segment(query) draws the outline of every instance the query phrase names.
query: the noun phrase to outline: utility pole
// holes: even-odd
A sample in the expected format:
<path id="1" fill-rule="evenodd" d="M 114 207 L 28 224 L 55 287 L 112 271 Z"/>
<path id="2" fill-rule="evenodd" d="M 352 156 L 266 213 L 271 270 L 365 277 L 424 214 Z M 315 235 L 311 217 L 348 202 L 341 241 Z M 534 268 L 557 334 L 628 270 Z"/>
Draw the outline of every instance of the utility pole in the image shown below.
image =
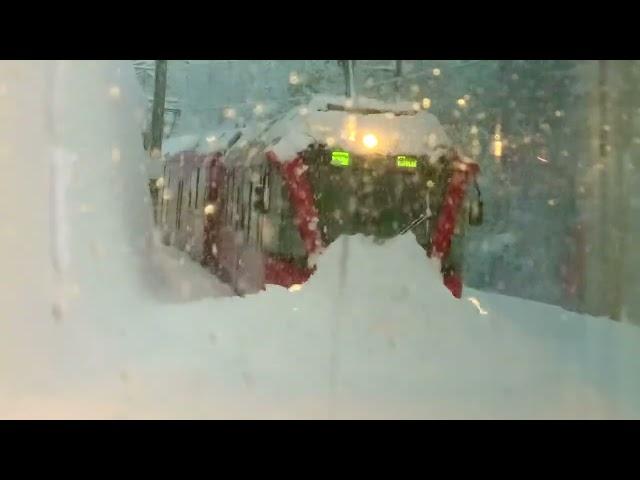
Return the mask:
<path id="1" fill-rule="evenodd" d="M 145 133 L 145 148 L 148 148 L 151 158 L 157 160 L 162 157 L 162 141 L 164 126 L 164 120 L 166 89 L 167 71 L 167 60 L 156 60 L 155 69 L 155 80 L 152 111 L 152 116 L 150 138 Z M 153 206 L 154 224 L 159 222 L 158 210 L 159 192 L 156 178 L 149 179 L 149 188 Z M 150 139 L 150 145 L 147 144 Z"/>
<path id="2" fill-rule="evenodd" d="M 355 89 L 354 73 L 355 61 L 353 60 L 344 60 L 339 62 L 343 63 L 342 64 L 345 77 L 345 96 L 348 98 L 354 98 L 356 94 Z"/>
<path id="3" fill-rule="evenodd" d="M 395 67 L 395 80 L 396 78 L 395 85 L 396 95 L 399 95 L 401 86 L 401 80 L 403 71 L 402 70 L 402 60 L 396 60 Z"/>
<path id="4" fill-rule="evenodd" d="M 152 157 L 160 156 L 162 151 L 162 141 L 164 126 L 164 118 L 167 75 L 167 60 L 156 60 L 155 71 L 155 82 L 152 112 L 151 137 L 151 142 L 149 148 Z"/>

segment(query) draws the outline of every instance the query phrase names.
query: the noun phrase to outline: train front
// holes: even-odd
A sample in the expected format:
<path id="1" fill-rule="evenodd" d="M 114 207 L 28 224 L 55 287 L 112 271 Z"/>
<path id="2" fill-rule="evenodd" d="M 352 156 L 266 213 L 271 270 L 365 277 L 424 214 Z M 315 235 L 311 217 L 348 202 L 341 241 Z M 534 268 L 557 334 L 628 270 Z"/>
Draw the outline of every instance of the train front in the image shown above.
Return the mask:
<path id="1" fill-rule="evenodd" d="M 453 148 L 437 119 L 426 111 L 413 109 L 411 104 L 382 105 L 378 102 L 364 102 L 354 105 L 329 102 L 305 113 L 305 121 L 310 134 L 316 140 L 301 154 L 307 168 L 305 173 L 311 186 L 318 217 L 317 227 L 325 247 L 342 235 L 366 234 L 380 241 L 411 231 L 429 256 L 441 258 L 443 281 L 456 297 L 460 297 L 462 286 L 463 240 L 466 225 L 479 223 L 481 219 L 481 203 L 475 180 L 477 165 L 461 158 Z"/>

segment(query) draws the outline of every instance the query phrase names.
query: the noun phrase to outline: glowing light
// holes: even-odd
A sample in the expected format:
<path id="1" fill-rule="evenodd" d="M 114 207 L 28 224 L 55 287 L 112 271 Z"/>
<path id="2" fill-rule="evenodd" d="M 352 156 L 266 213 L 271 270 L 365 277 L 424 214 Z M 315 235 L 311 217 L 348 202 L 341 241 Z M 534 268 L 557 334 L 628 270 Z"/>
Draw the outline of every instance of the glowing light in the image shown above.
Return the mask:
<path id="1" fill-rule="evenodd" d="M 215 209 L 214 205 L 212 204 L 208 204 L 204 209 L 205 216 L 206 215 L 211 215 L 214 213 Z"/>
<path id="2" fill-rule="evenodd" d="M 118 147 L 112 147 L 112 161 L 116 163 L 118 163 L 121 159 L 121 153 Z"/>
<path id="3" fill-rule="evenodd" d="M 477 308 L 480 315 L 487 315 L 488 313 L 488 311 L 487 311 L 482 308 L 478 299 L 474 297 L 468 297 L 468 300 Z"/>
<path id="4" fill-rule="evenodd" d="M 215 141 L 216 140 L 216 136 L 215 135 L 211 135 L 211 136 L 206 137 L 207 142 L 211 143 Z"/>
<path id="5" fill-rule="evenodd" d="M 398 167 L 405 168 L 416 168 L 417 166 L 417 159 L 411 157 L 403 156 L 405 155 L 401 155 L 397 157 L 396 163 Z"/>
<path id="6" fill-rule="evenodd" d="M 350 155 L 348 152 L 340 151 L 333 151 L 332 154 L 331 165 L 338 166 L 349 166 L 350 162 Z"/>
<path id="7" fill-rule="evenodd" d="M 375 148 L 378 144 L 378 140 L 376 136 L 372 134 L 366 134 L 363 138 L 363 143 L 365 147 L 371 149 Z"/>
<path id="8" fill-rule="evenodd" d="M 500 158 L 502 155 L 502 151 L 503 145 L 501 137 L 501 126 L 499 123 L 496 127 L 496 128 L 494 136 L 493 149 L 493 153 L 496 158 Z"/>
<path id="9" fill-rule="evenodd" d="M 435 76 L 439 76 L 441 74 L 441 70 L 438 68 L 434 68 L 432 71 L 433 75 Z"/>
<path id="10" fill-rule="evenodd" d="M 293 71 L 294 72 L 290 72 L 289 77 L 289 83 L 292 85 L 296 85 L 300 83 L 300 78 L 297 72 Z"/>
<path id="11" fill-rule="evenodd" d="M 253 111 L 255 115 L 261 115 L 264 111 L 264 107 L 262 104 L 258 104 L 254 107 Z"/>
<path id="12" fill-rule="evenodd" d="M 550 162 L 546 159 L 540 156 L 535 157 L 539 160 L 544 163 L 547 163 Z"/>
<path id="13" fill-rule="evenodd" d="M 459 98 L 457 101 L 457 105 L 461 107 L 465 107 L 466 105 L 466 100 L 463 98 Z"/>
<path id="14" fill-rule="evenodd" d="M 498 139 L 499 140 L 495 140 L 493 144 L 494 156 L 498 158 L 502 157 L 502 145 L 503 147 L 502 141 Z"/>
<path id="15" fill-rule="evenodd" d="M 289 292 L 296 292 L 301 290 L 302 289 L 302 285 L 300 284 L 292 284 L 288 289 Z"/>
<path id="16" fill-rule="evenodd" d="M 431 100 L 428 98 L 426 97 L 422 99 L 422 108 L 426 110 L 427 109 L 429 109 L 431 105 Z"/>

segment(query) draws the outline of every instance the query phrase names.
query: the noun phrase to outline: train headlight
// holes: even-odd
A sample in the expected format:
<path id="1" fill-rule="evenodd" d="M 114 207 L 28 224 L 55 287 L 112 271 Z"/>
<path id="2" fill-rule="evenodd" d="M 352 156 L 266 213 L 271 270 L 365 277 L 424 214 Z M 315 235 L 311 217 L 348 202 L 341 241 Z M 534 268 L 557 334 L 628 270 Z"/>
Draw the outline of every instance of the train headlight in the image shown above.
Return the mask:
<path id="1" fill-rule="evenodd" d="M 370 133 L 365 135 L 364 136 L 362 140 L 363 144 L 366 148 L 371 149 L 375 148 L 378 144 L 378 140 L 376 136 Z"/>

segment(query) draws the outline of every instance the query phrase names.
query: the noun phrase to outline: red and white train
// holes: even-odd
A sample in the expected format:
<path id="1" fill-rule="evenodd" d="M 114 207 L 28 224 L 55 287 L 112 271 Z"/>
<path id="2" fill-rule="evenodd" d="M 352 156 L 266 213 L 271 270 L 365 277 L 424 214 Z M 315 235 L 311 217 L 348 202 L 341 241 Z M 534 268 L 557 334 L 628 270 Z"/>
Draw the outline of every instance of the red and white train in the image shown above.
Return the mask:
<path id="1" fill-rule="evenodd" d="M 167 156 L 162 178 L 153 181 L 157 224 L 163 233 L 164 242 L 185 251 L 241 294 L 258 292 L 268 283 L 288 287 L 305 282 L 315 270 L 317 255 L 340 235 L 361 233 L 385 239 L 411 230 L 427 255 L 441 258 L 443 281 L 457 298 L 462 292 L 463 237 L 467 225 L 482 222 L 482 198 L 468 199 L 471 194 L 480 196 L 475 179 L 478 172 L 477 164 L 461 157 L 449 144 L 447 137 L 435 118 L 425 111 L 414 111 L 411 105 L 387 105 L 372 101 L 359 102 L 355 107 L 343 99 L 319 97 L 270 123 L 250 129 L 228 129 L 197 139 Z"/>

